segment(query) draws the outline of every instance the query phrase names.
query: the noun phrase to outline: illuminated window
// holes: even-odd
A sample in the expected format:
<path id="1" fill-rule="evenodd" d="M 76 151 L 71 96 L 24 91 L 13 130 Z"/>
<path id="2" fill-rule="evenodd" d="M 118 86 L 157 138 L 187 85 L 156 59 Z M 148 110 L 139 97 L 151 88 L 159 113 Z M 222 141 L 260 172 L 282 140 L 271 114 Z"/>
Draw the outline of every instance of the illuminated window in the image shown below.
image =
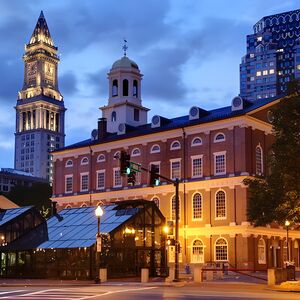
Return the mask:
<path id="1" fill-rule="evenodd" d="M 200 193 L 195 193 L 193 197 L 193 218 L 194 220 L 198 219 L 202 219 L 202 197 Z"/>
<path id="2" fill-rule="evenodd" d="M 297 65 L 297 70 L 300 70 L 300 64 Z"/>
<path id="3" fill-rule="evenodd" d="M 261 238 L 258 242 L 258 263 L 261 264 L 265 264 L 266 262 L 266 248 L 265 241 Z"/>
<path id="4" fill-rule="evenodd" d="M 204 246 L 202 241 L 198 239 L 194 241 L 192 245 L 192 251 L 191 262 L 194 263 L 204 263 Z"/>
<path id="5" fill-rule="evenodd" d="M 268 70 L 263 70 L 263 75 L 268 75 Z"/>
<path id="6" fill-rule="evenodd" d="M 216 193 L 215 202 L 215 218 L 218 219 L 225 219 L 226 217 L 226 199 L 225 192 L 223 191 L 219 191 Z"/>
<path id="7" fill-rule="evenodd" d="M 269 72 L 269 74 L 274 74 L 274 69 L 270 69 Z"/>
<path id="8" fill-rule="evenodd" d="M 173 221 L 175 221 L 176 217 L 176 200 L 175 198 L 177 197 L 173 196 L 171 202 L 171 210 L 172 208 L 171 216 Z M 179 220 L 180 218 L 180 198 L 179 200 Z"/>
<path id="9" fill-rule="evenodd" d="M 227 241 L 223 238 L 220 238 L 216 240 L 215 245 L 215 261 L 227 261 L 228 259 L 228 245 Z"/>
<path id="10" fill-rule="evenodd" d="M 261 71 L 257 71 L 256 74 L 256 76 L 261 76 Z"/>
<path id="11" fill-rule="evenodd" d="M 255 79 L 255 77 L 251 76 L 250 79 L 250 81 L 254 81 Z"/>
<path id="12" fill-rule="evenodd" d="M 260 36 L 258 37 L 257 38 L 258 43 L 259 42 L 262 41 L 262 37 Z"/>
<path id="13" fill-rule="evenodd" d="M 254 58 L 255 56 L 255 54 L 254 53 L 250 53 L 250 58 Z"/>
<path id="14" fill-rule="evenodd" d="M 192 177 L 194 178 L 198 177 L 202 177 L 202 155 L 198 156 L 193 156 L 191 157 L 192 161 Z"/>

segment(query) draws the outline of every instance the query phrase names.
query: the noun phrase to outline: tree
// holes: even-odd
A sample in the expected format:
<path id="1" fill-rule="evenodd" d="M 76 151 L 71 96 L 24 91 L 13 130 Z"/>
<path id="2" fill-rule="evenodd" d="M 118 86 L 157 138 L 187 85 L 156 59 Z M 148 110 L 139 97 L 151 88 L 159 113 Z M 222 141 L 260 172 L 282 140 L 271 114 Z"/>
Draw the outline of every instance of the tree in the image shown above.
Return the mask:
<path id="1" fill-rule="evenodd" d="M 8 198 L 15 203 L 20 206 L 24 206 L 33 205 L 46 217 L 50 214 L 51 208 L 51 202 L 50 198 L 52 194 L 52 187 L 47 183 L 33 183 L 31 187 L 18 185 L 14 186 L 11 190 L 7 195 Z"/>
<path id="2" fill-rule="evenodd" d="M 274 119 L 272 123 L 275 136 L 275 141 L 272 147 L 271 155 L 268 159 L 269 163 L 270 174 L 265 177 L 257 177 L 253 179 L 247 179 L 243 181 L 249 188 L 250 195 L 249 199 L 247 212 L 249 221 L 253 222 L 255 226 L 268 224 L 274 221 L 282 224 L 286 219 L 295 223 L 300 223 L 300 81 L 295 81 L 290 84 L 288 88 L 288 96 L 284 97 L 272 110 Z"/>

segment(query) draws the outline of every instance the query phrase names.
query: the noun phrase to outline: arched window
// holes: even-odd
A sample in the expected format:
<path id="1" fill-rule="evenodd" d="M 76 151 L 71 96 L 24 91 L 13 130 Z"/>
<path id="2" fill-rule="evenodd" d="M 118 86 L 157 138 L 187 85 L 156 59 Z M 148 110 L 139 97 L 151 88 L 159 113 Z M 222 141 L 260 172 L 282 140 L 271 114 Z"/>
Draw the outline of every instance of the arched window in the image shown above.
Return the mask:
<path id="1" fill-rule="evenodd" d="M 152 200 L 154 202 L 159 209 L 159 203 L 160 201 L 158 197 L 153 197 Z"/>
<path id="2" fill-rule="evenodd" d="M 219 191 L 216 193 L 215 202 L 215 211 L 216 213 L 215 218 L 218 219 L 222 219 L 226 218 L 226 199 L 225 192 L 223 191 Z"/>
<path id="3" fill-rule="evenodd" d="M 176 150 L 181 148 L 180 142 L 178 141 L 174 141 L 171 143 L 170 150 Z"/>
<path id="4" fill-rule="evenodd" d="M 73 207 L 72 206 L 68 204 L 69 205 L 66 205 L 65 209 L 69 209 Z"/>
<path id="5" fill-rule="evenodd" d="M 263 238 L 261 238 L 258 242 L 258 263 L 261 264 L 265 264 L 266 262 L 266 247 L 265 242 Z"/>
<path id="6" fill-rule="evenodd" d="M 215 261 L 227 261 L 228 259 L 228 244 L 225 238 L 220 238 L 216 240 L 215 245 Z"/>
<path id="7" fill-rule="evenodd" d="M 113 159 L 116 160 L 114 159 L 119 159 L 121 154 L 121 152 L 120 151 L 116 151 L 114 154 Z"/>
<path id="8" fill-rule="evenodd" d="M 68 167 L 73 167 L 73 161 L 69 159 L 69 161 L 68 159 L 65 166 Z"/>
<path id="9" fill-rule="evenodd" d="M 138 84 L 137 80 L 134 80 L 133 83 L 133 97 L 136 97 L 137 99 L 138 95 Z"/>
<path id="10" fill-rule="evenodd" d="M 202 139 L 199 137 L 195 137 L 192 141 L 191 146 L 195 146 L 202 145 Z"/>
<path id="11" fill-rule="evenodd" d="M 151 153 L 159 153 L 160 151 L 160 146 L 156 144 L 152 146 L 150 152 Z"/>
<path id="12" fill-rule="evenodd" d="M 193 197 L 193 219 L 202 219 L 202 198 L 200 193 L 195 193 Z"/>
<path id="13" fill-rule="evenodd" d="M 175 213 L 176 207 L 176 200 L 175 198 L 177 197 L 173 196 L 171 202 L 171 217 L 174 222 L 176 218 L 176 211 Z M 180 198 L 179 200 L 179 220 L 180 218 Z"/>
<path id="14" fill-rule="evenodd" d="M 204 246 L 202 241 L 198 239 L 194 241 L 192 245 L 192 249 L 191 262 L 194 263 L 204 263 Z"/>
<path id="15" fill-rule="evenodd" d="M 89 163 L 89 159 L 87 157 L 83 157 L 85 158 L 82 158 L 81 163 L 81 165 L 87 165 Z"/>
<path id="16" fill-rule="evenodd" d="M 141 154 L 140 150 L 138 148 L 134 148 L 131 153 L 131 156 L 134 156 L 132 157 L 136 156 L 140 156 Z"/>
<path id="17" fill-rule="evenodd" d="M 80 207 L 87 207 L 87 204 L 83 203 Z"/>
<path id="18" fill-rule="evenodd" d="M 117 115 L 115 111 L 113 111 L 111 115 L 111 122 L 116 122 L 117 120 Z"/>
<path id="19" fill-rule="evenodd" d="M 99 154 L 97 158 L 97 162 L 105 162 L 105 155 L 103 154 Z"/>
<path id="20" fill-rule="evenodd" d="M 225 141 L 225 135 L 222 133 L 217 133 L 214 138 L 214 142 L 221 142 Z"/>
<path id="21" fill-rule="evenodd" d="M 123 96 L 128 96 L 128 81 L 129 80 L 125 79 L 123 81 Z"/>
<path id="22" fill-rule="evenodd" d="M 114 81 L 113 79 L 112 88 L 112 96 L 114 97 L 118 96 L 118 81 L 116 78 Z"/>
<path id="23" fill-rule="evenodd" d="M 261 175 L 263 172 L 263 153 L 262 148 L 259 144 L 256 148 L 255 154 L 256 160 L 256 174 Z"/>

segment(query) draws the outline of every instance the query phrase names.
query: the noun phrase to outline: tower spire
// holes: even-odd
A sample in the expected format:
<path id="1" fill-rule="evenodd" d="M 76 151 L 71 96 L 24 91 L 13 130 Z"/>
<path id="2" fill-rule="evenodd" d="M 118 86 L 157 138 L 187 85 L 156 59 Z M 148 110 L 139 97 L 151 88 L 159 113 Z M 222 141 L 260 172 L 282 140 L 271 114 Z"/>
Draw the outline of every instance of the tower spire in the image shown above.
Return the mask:
<path id="1" fill-rule="evenodd" d="M 29 44 L 35 44 L 41 42 L 42 42 L 50 46 L 54 46 L 54 43 L 49 31 L 47 23 L 43 13 L 43 11 L 41 11 L 40 15 L 34 30 L 31 36 Z"/>

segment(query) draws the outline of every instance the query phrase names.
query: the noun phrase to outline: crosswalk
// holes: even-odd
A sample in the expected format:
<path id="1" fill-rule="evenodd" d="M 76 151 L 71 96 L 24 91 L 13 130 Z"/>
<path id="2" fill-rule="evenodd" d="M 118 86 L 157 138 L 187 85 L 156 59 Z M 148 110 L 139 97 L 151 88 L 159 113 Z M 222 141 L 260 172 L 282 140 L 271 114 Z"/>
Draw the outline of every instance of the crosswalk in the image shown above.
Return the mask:
<path id="1" fill-rule="evenodd" d="M 47 289 L 43 290 L 32 292 L 24 290 L 4 291 L 0 292 L 0 299 L 10 299 L 19 300 L 17 299 L 35 300 L 39 299 L 40 300 L 81 300 L 98 297 L 104 293 L 94 292 L 87 292 L 81 291 L 77 289 Z"/>

